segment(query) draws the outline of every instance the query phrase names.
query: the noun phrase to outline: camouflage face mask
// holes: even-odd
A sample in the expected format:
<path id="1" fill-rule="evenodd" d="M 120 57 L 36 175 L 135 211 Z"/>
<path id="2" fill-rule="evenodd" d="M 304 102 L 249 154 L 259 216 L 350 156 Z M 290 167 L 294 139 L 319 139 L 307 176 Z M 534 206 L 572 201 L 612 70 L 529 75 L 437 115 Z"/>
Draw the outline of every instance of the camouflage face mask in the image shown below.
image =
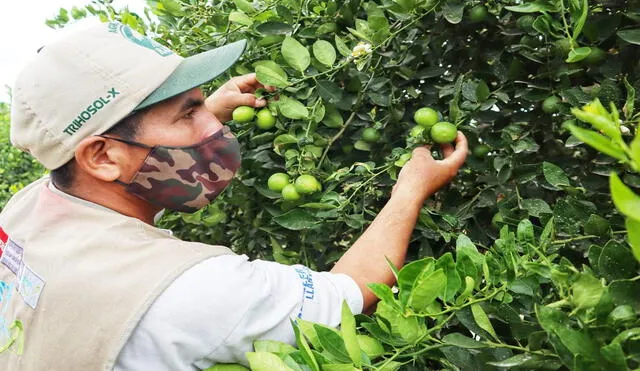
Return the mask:
<path id="1" fill-rule="evenodd" d="M 114 182 L 124 185 L 127 191 L 147 201 L 163 208 L 184 212 L 195 212 L 208 204 L 218 196 L 231 181 L 240 164 L 240 145 L 227 126 L 223 128 L 201 142 L 191 146 L 149 146 L 135 142 L 112 137 L 104 137 L 136 146 L 151 149 L 144 162 L 129 184 L 118 180 Z"/>

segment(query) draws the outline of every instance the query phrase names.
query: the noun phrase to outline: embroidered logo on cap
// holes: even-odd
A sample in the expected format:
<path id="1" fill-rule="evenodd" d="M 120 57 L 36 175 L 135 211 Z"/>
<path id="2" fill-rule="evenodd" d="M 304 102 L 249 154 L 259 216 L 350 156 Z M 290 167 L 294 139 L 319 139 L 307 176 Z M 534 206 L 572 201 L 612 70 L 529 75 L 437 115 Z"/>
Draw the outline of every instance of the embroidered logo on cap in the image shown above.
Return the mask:
<path id="1" fill-rule="evenodd" d="M 174 53 L 168 48 L 162 45 L 150 38 L 140 34 L 132 30 L 129 26 L 114 22 L 110 22 L 108 25 L 109 31 L 114 33 L 119 32 L 128 40 L 136 44 L 154 51 L 161 56 L 168 56 Z"/>

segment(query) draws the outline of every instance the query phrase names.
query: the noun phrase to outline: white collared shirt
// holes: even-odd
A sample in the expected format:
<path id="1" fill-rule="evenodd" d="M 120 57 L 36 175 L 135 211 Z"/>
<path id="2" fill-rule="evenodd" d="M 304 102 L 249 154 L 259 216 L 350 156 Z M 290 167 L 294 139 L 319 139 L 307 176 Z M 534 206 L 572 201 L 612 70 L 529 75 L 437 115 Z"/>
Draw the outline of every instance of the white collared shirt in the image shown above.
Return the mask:
<path id="1" fill-rule="evenodd" d="M 326 272 L 315 272 L 301 265 L 289 266 L 278 263 L 258 260 L 250 261 L 246 255 L 224 255 L 205 260 L 184 272 L 158 297 L 138 324 L 119 356 L 114 371 L 148 370 L 161 371 L 190 371 L 208 368 L 216 363 L 246 363 L 245 353 L 253 350 L 253 341 L 261 339 L 279 340 L 291 344 L 295 342 L 290 320 L 299 318 L 336 327 L 340 321 L 342 303 L 345 299 L 354 313 L 361 313 L 363 305 L 362 293 L 353 279 L 346 275 Z M 89 206 L 114 211 L 62 192 L 49 181 L 49 188 L 58 195 Z"/>

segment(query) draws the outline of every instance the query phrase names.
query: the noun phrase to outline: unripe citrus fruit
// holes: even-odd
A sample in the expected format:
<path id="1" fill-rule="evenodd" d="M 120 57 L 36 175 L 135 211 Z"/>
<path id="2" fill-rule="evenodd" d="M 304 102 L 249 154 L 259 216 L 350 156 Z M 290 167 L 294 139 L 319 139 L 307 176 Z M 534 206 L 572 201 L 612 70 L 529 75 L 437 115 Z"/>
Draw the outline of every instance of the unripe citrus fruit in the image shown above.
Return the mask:
<path id="1" fill-rule="evenodd" d="M 255 114 L 255 109 L 249 106 L 240 106 L 236 108 L 233 110 L 232 115 L 233 120 L 239 123 L 245 123 L 249 122 L 254 119 Z"/>
<path id="2" fill-rule="evenodd" d="M 319 181 L 315 177 L 311 175 L 306 174 L 298 177 L 295 181 L 295 188 L 298 193 L 303 194 L 310 194 L 315 192 L 321 190 L 321 186 Z"/>
<path id="3" fill-rule="evenodd" d="M 414 121 L 419 125 L 427 128 L 432 126 L 439 121 L 439 117 L 438 112 L 431 108 L 427 107 L 424 107 L 417 110 L 414 115 Z"/>
<path id="4" fill-rule="evenodd" d="M 290 178 L 288 174 L 284 173 L 273 173 L 269 178 L 267 184 L 269 189 L 273 191 L 280 192 L 281 192 L 284 187 L 288 184 L 290 183 Z"/>
<path id="5" fill-rule="evenodd" d="M 545 99 L 542 104 L 542 110 L 546 113 L 554 113 L 559 111 L 561 106 L 561 99 L 556 96 L 550 96 Z"/>
<path id="6" fill-rule="evenodd" d="M 605 51 L 597 47 L 591 47 L 591 51 L 590 52 L 584 60 L 584 62 L 588 65 L 597 65 L 603 61 L 606 55 Z"/>
<path id="7" fill-rule="evenodd" d="M 364 129 L 361 136 L 362 140 L 369 143 L 373 143 L 377 142 L 380 138 L 380 133 L 375 129 L 370 127 L 365 129 Z"/>
<path id="8" fill-rule="evenodd" d="M 409 134 L 410 137 L 415 138 L 422 138 L 423 136 L 423 134 L 426 129 L 425 127 L 419 125 L 412 128 Z"/>
<path id="9" fill-rule="evenodd" d="M 301 196 L 296 189 L 296 187 L 292 184 L 286 184 L 281 191 L 283 199 L 289 201 L 295 201 L 300 200 Z"/>
<path id="10" fill-rule="evenodd" d="M 430 135 L 434 142 L 439 143 L 450 143 L 454 141 L 457 135 L 457 130 L 456 126 L 448 122 L 438 122 L 432 127 L 430 131 Z"/>
<path id="11" fill-rule="evenodd" d="M 490 151 L 491 150 L 489 146 L 482 144 L 473 148 L 473 152 L 472 150 L 474 156 L 480 158 L 484 158 Z"/>
<path id="12" fill-rule="evenodd" d="M 488 12 L 487 8 L 483 5 L 482 4 L 478 4 L 470 9 L 469 12 L 469 17 L 472 22 L 480 22 L 484 21 L 487 17 L 488 16 Z"/>
<path id="13" fill-rule="evenodd" d="M 276 119 L 275 117 L 268 108 L 264 108 L 257 112 L 256 117 L 257 117 L 256 121 L 256 125 L 259 129 L 266 130 L 270 129 L 274 127 L 276 123 Z"/>

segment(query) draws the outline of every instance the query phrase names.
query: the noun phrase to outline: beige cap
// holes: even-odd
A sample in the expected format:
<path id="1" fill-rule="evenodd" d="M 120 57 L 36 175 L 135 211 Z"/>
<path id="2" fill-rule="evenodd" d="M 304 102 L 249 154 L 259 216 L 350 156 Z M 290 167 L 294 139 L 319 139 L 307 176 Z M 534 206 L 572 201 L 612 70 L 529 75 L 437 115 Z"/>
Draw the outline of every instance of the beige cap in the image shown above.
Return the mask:
<path id="1" fill-rule="evenodd" d="M 247 43 L 243 40 L 187 58 L 180 57 L 164 46 L 118 22 L 96 24 L 71 31 L 41 49 L 19 74 L 12 91 L 11 138 L 13 145 L 31 154 L 48 169 L 58 168 L 73 158 L 76 146 L 83 139 L 89 136 L 103 133 L 133 111 L 153 104 L 191 89 L 213 79 L 229 68 L 242 54 Z"/>

